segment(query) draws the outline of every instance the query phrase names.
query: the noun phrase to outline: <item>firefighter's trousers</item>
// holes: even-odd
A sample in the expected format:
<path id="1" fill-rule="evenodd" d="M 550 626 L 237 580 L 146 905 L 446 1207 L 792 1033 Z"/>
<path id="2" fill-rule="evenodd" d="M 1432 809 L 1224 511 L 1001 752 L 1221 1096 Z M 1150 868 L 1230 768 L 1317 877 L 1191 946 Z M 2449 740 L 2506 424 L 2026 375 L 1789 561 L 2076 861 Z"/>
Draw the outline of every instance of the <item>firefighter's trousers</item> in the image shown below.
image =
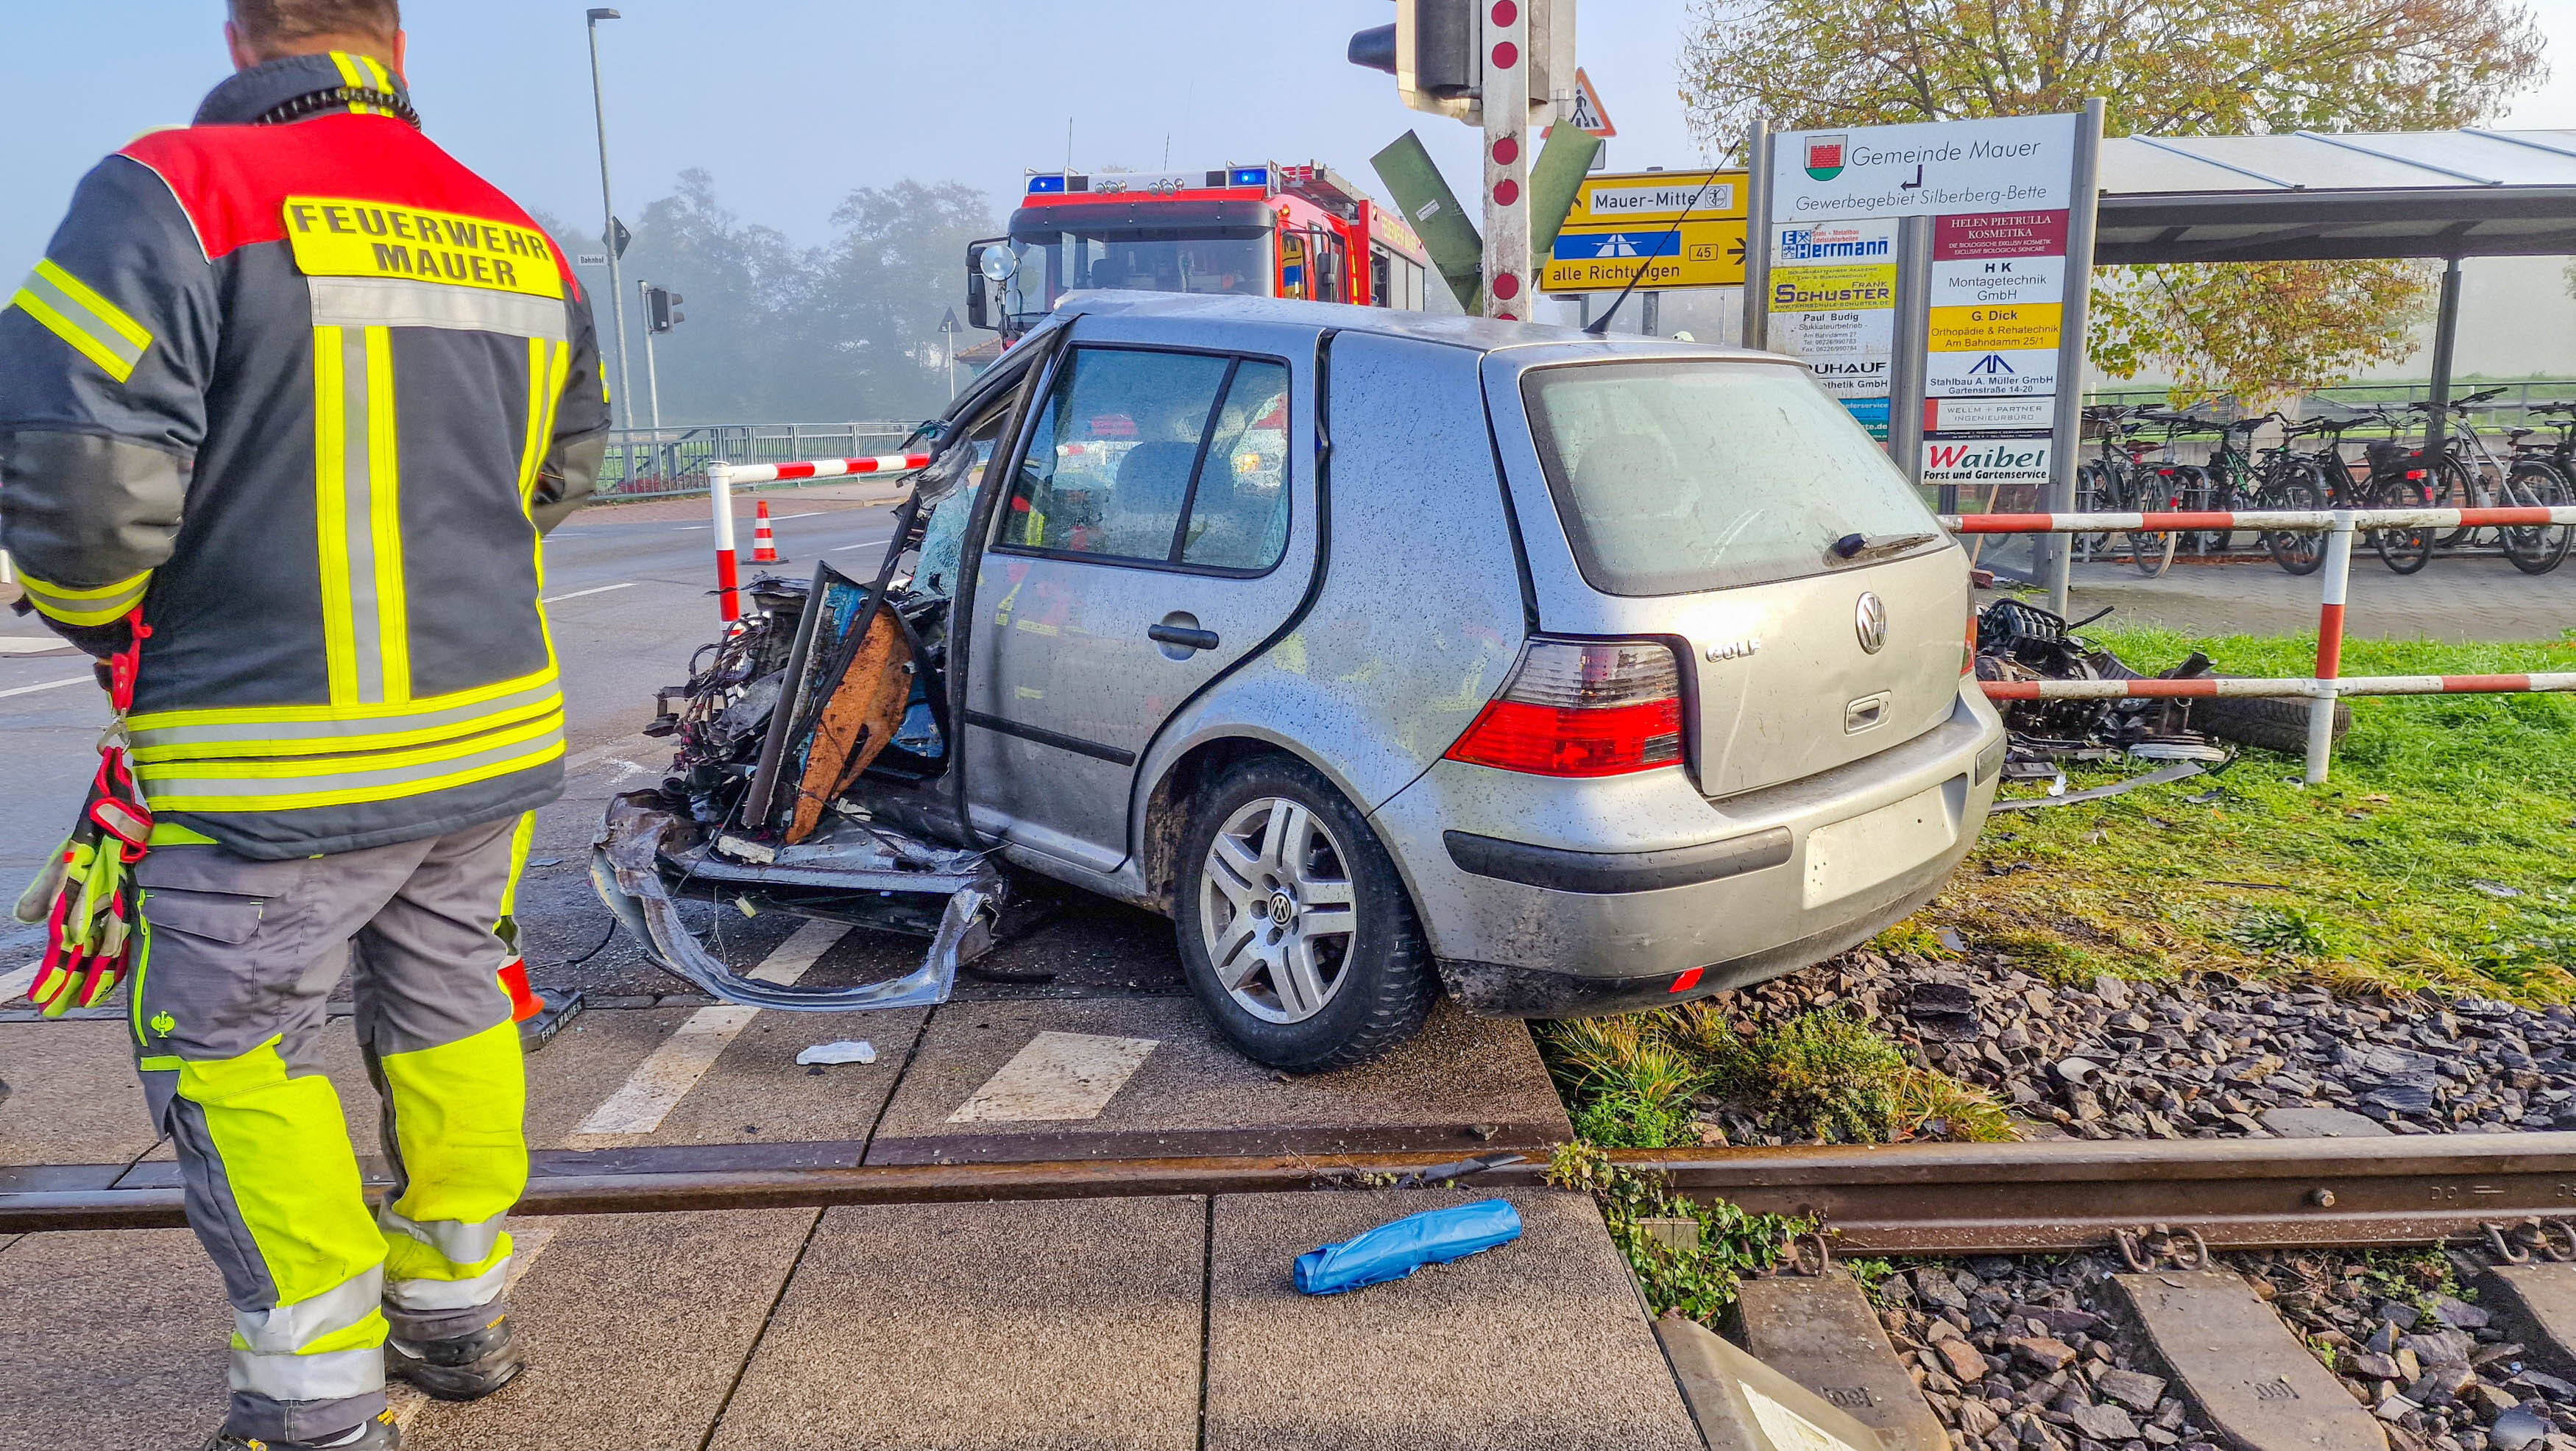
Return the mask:
<path id="1" fill-rule="evenodd" d="M 221 1271 L 233 1309 L 228 1433 L 274 1441 L 320 1440 L 384 1408 L 383 1345 L 389 1326 L 406 1342 L 457 1335 L 497 1316 L 512 1248 L 502 1218 L 526 1185 L 523 1066 L 509 999 L 496 977 L 506 952 L 494 929 L 526 838 L 509 820 L 410 843 L 290 861 L 255 861 L 213 844 L 156 846 L 138 867 L 146 939 L 131 998 L 140 1072 L 159 1129 L 173 1141 L 184 1176 L 187 1219 Z M 326 999 L 347 968 L 354 968 L 356 1037 L 382 1103 L 381 1146 L 393 1184 L 380 1214 L 369 1214 L 341 1100 L 321 1068 Z"/>

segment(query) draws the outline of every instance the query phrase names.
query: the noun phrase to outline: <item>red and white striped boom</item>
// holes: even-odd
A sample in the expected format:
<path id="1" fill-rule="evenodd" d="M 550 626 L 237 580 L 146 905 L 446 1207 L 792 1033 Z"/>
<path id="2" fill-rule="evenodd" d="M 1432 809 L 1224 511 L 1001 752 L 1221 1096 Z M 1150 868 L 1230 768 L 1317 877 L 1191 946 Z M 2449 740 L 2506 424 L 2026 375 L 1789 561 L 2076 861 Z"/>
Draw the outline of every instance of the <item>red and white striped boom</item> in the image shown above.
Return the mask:
<path id="1" fill-rule="evenodd" d="M 848 475 L 904 473 L 924 467 L 932 460 L 928 452 L 899 455 L 813 460 L 778 464 L 722 465 L 723 474 L 729 484 L 751 484 L 775 481 L 835 477 Z M 719 466 L 710 464 L 711 479 Z"/>

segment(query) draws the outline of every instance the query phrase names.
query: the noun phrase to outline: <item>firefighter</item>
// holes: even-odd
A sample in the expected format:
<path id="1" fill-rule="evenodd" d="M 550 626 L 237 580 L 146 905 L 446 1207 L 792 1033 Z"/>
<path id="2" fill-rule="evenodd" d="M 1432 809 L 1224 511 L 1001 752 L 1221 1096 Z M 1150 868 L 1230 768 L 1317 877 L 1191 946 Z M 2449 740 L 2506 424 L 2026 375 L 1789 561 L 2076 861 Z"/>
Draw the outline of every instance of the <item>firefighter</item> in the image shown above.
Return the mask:
<path id="1" fill-rule="evenodd" d="M 555 651 L 540 607 L 541 537 L 590 495 L 609 422 L 590 308 L 564 255 L 522 209 L 423 136 L 404 83 L 398 0 L 231 0 L 226 35 L 237 73 L 206 96 L 191 127 L 148 133 L 89 172 L 42 259 L 0 312 L 0 533 L 32 605 L 54 629 L 101 658 L 140 645 L 125 734 L 150 819 L 130 968 L 130 1022 L 149 1105 L 184 1170 L 186 1211 L 233 1304 L 229 1414 L 208 1449 L 398 1446 L 384 1391 L 388 1371 L 446 1399 L 488 1395 L 522 1368 L 502 1298 L 513 1250 L 502 1219 L 526 1183 L 523 1068 L 495 930 L 526 848 L 525 820 L 562 789 L 563 715 Z M 389 1192 L 371 1216 L 337 1093 L 321 1069 L 325 998 L 351 971 L 357 1036 L 378 1095 Z"/>

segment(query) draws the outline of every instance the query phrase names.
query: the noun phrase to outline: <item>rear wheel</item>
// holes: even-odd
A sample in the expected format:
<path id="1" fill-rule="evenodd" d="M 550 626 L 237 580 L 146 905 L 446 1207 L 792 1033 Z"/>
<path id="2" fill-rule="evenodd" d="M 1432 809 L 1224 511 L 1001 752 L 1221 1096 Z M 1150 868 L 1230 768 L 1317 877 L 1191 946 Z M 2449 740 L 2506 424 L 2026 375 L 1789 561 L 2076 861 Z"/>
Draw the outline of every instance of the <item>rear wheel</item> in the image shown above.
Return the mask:
<path id="1" fill-rule="evenodd" d="M 2263 510 L 2312 511 L 2326 508 L 2325 495 L 2309 469 L 2289 468 L 2282 471 L 2257 497 L 2256 507 Z M 2321 535 L 2310 532 L 2278 530 L 2262 532 L 2259 541 L 2279 566 L 2296 577 L 2315 573 L 2322 565 Z"/>
<path id="2" fill-rule="evenodd" d="M 2537 575 L 2549 572 L 2565 559 L 2576 536 L 2576 526 L 2536 525 L 2504 527 L 2500 532 L 2507 557 L 2520 572 Z M 2500 504 L 2504 507 L 2559 507 L 2570 503 L 2569 487 L 2554 467 L 2534 459 L 2515 463 L 2506 479 Z"/>
<path id="3" fill-rule="evenodd" d="M 1175 915 L 1181 958 L 1193 992 L 1223 1034 L 1248 1058 L 1293 1073 L 1347 1067 L 1378 1056 L 1417 1033 L 1439 991 L 1414 910 L 1390 858 L 1358 810 L 1311 769 L 1288 759 L 1262 756 L 1227 770 L 1199 797 L 1183 843 Z"/>
<path id="4" fill-rule="evenodd" d="M 2430 528 L 2384 528 L 2367 532 L 2370 542 L 2388 568 L 2399 575 L 2410 575 L 2423 569 L 2430 560 L 2437 532 Z M 2365 507 L 2381 509 L 2419 509 L 2435 507 L 2432 488 L 2419 479 L 2397 479 L 2375 482 L 2370 488 Z"/>

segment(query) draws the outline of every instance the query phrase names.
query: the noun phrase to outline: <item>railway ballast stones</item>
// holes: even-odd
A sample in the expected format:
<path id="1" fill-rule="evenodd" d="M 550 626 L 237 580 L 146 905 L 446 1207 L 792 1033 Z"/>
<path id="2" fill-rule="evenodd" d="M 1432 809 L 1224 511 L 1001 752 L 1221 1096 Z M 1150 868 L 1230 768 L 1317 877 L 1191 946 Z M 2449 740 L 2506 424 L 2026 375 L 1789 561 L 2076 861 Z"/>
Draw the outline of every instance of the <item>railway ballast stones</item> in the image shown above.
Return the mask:
<path id="1" fill-rule="evenodd" d="M 2338 998 L 2313 985 L 2200 973 L 2150 983 L 2100 975 L 2081 985 L 2055 984 L 1972 947 L 1961 961 L 1863 950 L 1712 1001 L 1747 1031 L 1819 1008 L 1845 1011 L 1910 1049 L 1924 1065 L 1989 1091 L 2034 1137 L 2060 1133 L 2087 1139 L 2350 1136 L 2372 1125 L 2392 1134 L 2576 1129 L 2576 1016 L 2563 1006 L 2537 1011 L 2485 999 Z M 1782 1142 L 1733 1105 L 1712 1098 L 1701 1103 L 1701 1116 L 1739 1145 Z"/>

